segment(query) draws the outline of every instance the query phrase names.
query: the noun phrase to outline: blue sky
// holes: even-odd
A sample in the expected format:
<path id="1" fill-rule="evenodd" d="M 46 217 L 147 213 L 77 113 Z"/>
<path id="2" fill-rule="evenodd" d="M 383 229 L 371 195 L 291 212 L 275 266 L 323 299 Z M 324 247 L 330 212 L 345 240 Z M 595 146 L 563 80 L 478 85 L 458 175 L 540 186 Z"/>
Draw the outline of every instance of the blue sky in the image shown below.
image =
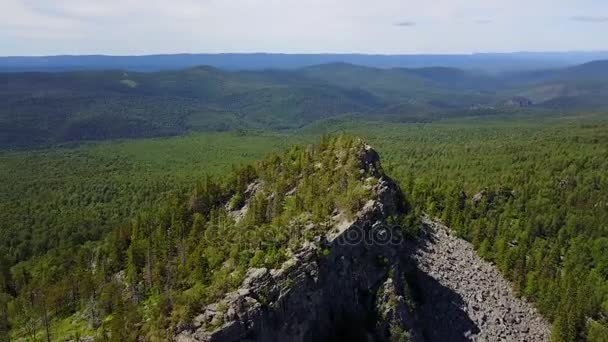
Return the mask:
<path id="1" fill-rule="evenodd" d="M 449 53 L 541 51 L 608 50 L 608 0 L 171 0 L 1 0 L 0 23 L 0 55 L 111 54 L 118 55 L 190 52 L 274 52 L 297 53 L 342 52 L 377 53 Z"/>

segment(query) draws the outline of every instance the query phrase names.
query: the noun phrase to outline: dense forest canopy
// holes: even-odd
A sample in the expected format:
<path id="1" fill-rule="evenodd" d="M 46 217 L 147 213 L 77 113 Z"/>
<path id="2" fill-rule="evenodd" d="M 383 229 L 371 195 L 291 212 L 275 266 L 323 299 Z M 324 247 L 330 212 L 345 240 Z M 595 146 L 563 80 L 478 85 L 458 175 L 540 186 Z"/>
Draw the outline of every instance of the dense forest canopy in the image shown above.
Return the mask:
<path id="1" fill-rule="evenodd" d="M 513 116 L 559 116 L 589 114 L 605 111 L 608 107 L 608 61 L 597 61 L 567 68 L 499 74 L 492 74 L 447 67 L 399 68 L 382 69 L 344 63 L 333 63 L 288 70 L 227 71 L 207 66 L 199 66 L 188 69 L 147 73 L 115 70 L 59 72 L 0 73 L 0 148 L 30 148 L 65 142 L 182 135 L 192 132 L 248 129 L 281 130 L 299 128 L 320 120 L 348 115 L 387 122 L 428 122 L 447 118 Z"/>
<path id="2" fill-rule="evenodd" d="M 305 217 L 321 227 L 328 208 L 356 208 L 364 187 L 354 186 L 320 197 L 312 183 L 304 187 L 302 202 L 259 196 L 244 221 L 258 228 L 246 232 L 252 244 L 222 243 L 235 234 L 245 234 L 236 223 L 228 224 L 220 244 L 212 223 L 233 221 L 227 211 L 238 208 L 255 178 L 271 180 L 276 192 L 290 193 L 294 174 L 315 160 L 315 150 L 290 146 L 318 140 L 322 134 L 342 132 L 365 138 L 381 153 L 385 172 L 398 180 L 415 213 L 426 212 L 451 226 L 459 235 L 474 243 L 480 255 L 496 264 L 520 295 L 530 299 L 553 324 L 554 341 L 603 341 L 608 333 L 608 209 L 606 198 L 608 158 L 608 124 L 602 120 L 462 120 L 423 124 L 387 124 L 347 120 L 330 120 L 308 126 L 296 134 L 208 133 L 181 137 L 95 144 L 34 152 L 6 152 L 1 155 L 2 205 L 0 284 L 3 292 L 0 296 L 0 336 L 44 338 L 47 333 L 54 339 L 94 336 L 130 341 L 138 334 L 152 340 L 164 340 L 170 330 L 195 312 L 197 307 L 239 283 L 246 266 L 279 263 L 290 243 L 282 224 L 306 211 Z M 316 149 L 344 148 L 355 141 L 343 138 L 324 138 Z M 333 185 L 340 173 L 317 174 L 313 167 L 311 176 Z M 233 165 L 248 164 L 272 151 L 285 151 L 281 158 L 270 157 L 242 169 Z M 283 177 L 275 176 L 276 166 L 289 159 L 295 169 L 281 167 Z M 210 233 L 204 244 L 199 237 L 203 231 Z M 355 178 L 347 184 L 359 185 Z M 275 199 L 285 205 L 274 206 Z"/>
<path id="3" fill-rule="evenodd" d="M 370 197 L 369 190 L 378 180 L 377 175 L 363 166 L 360 157 L 366 147 L 361 140 L 341 136 L 323 138 L 318 145 L 306 147 L 294 146 L 281 156 L 273 155 L 254 164 L 242 167 L 214 179 L 207 177 L 198 180 L 194 190 L 173 193 L 158 205 L 133 215 L 130 222 L 118 225 L 97 243 L 67 240 L 51 249 L 46 255 L 18 263 L 3 276 L 3 304 L 8 315 L 3 322 L 13 327 L 14 338 L 35 339 L 39 336 L 56 336 L 57 326 L 72 325 L 69 337 L 74 338 L 88 334 L 100 340 L 125 341 L 143 337 L 148 340 L 169 340 L 176 328 L 185 323 L 204 305 L 218 299 L 223 293 L 238 286 L 249 267 L 276 267 L 317 230 L 327 230 L 333 226 L 333 215 L 349 220 Z M 3 260 L 4 267 L 8 267 L 10 260 Z"/>

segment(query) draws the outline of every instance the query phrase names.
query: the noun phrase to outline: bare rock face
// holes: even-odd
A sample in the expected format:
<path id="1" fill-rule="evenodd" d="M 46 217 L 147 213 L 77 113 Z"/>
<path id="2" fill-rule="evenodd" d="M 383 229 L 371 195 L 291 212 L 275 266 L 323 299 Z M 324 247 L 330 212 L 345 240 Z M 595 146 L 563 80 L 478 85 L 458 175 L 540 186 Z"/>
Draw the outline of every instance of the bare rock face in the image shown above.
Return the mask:
<path id="1" fill-rule="evenodd" d="M 478 206 L 485 199 L 488 204 L 492 204 L 498 200 L 510 200 L 516 196 L 516 192 L 508 188 L 501 188 L 496 191 L 489 191 L 488 189 L 484 189 L 479 192 L 472 197 L 471 202 L 473 206 Z M 462 193 L 460 199 L 462 204 L 464 204 L 464 199 L 466 199 L 466 194 Z"/>
<path id="2" fill-rule="evenodd" d="M 289 341 L 547 341 L 549 334 L 549 325 L 530 305 L 513 294 L 508 283 L 493 266 L 479 258 L 469 243 L 450 234 L 449 229 L 425 218 L 421 237 L 416 241 L 404 240 L 400 227 L 386 225 L 387 218 L 408 211 L 403 194 L 396 183 L 382 173 L 377 153 L 367 146 L 360 153 L 362 176 L 371 175 L 379 179 L 370 186 L 371 197 L 352 221 L 338 221 L 325 233 L 321 233 L 306 242 L 278 269 L 255 268 L 249 270 L 239 289 L 226 295 L 219 301 L 208 306 L 175 336 L 177 342 Z M 478 203 L 488 196 L 487 190 L 473 196 L 473 201 Z M 460 198 L 463 206 L 467 195 L 463 193 Z M 255 193 L 255 184 L 248 193 Z"/>
<path id="3" fill-rule="evenodd" d="M 382 176 L 382 171 L 380 165 L 380 158 L 378 153 L 369 145 L 365 145 L 365 147 L 360 152 L 359 158 L 364 170 L 369 172 L 372 176 Z"/>
<path id="4" fill-rule="evenodd" d="M 509 99 L 502 104 L 506 107 L 525 108 L 527 108 L 533 106 L 534 104 L 531 100 L 525 97 L 520 96 L 516 96 Z"/>
<path id="5" fill-rule="evenodd" d="M 483 199 L 483 198 L 487 196 L 487 190 L 484 189 L 473 196 L 471 201 L 474 206 L 478 205 Z"/>
<path id="6" fill-rule="evenodd" d="M 380 317 L 378 321 L 376 330 L 380 338 L 384 340 L 397 341 L 422 341 L 423 337 L 420 332 L 419 323 L 415 316 L 415 305 L 408 288 L 403 285 L 408 283 L 403 280 L 395 281 L 389 277 L 379 290 L 376 300 L 376 311 Z"/>
<path id="7" fill-rule="evenodd" d="M 415 341 L 420 339 L 413 308 L 408 305 L 408 285 L 403 274 L 406 255 L 400 229 L 386 226 L 385 220 L 388 216 L 402 214 L 404 209 L 402 193 L 396 183 L 381 174 L 377 153 L 370 148 L 361 153 L 362 167 L 371 173 L 379 175 L 381 180 L 371 188 L 373 195 L 356 217 L 353 222 L 348 222 L 345 228 L 315 237 L 298 250 L 278 269 L 250 269 L 240 288 L 236 291 L 229 293 L 219 302 L 209 305 L 193 321 L 189 327 L 178 333 L 175 339 L 180 342 L 207 341 L 372 341 L 398 340 L 403 337 Z"/>

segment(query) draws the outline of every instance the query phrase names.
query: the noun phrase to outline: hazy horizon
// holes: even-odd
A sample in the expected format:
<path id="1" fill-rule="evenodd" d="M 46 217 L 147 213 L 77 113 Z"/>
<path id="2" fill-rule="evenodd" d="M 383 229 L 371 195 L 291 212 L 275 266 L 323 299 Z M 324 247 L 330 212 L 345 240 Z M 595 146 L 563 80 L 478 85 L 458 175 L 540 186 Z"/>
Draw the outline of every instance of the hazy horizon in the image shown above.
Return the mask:
<path id="1" fill-rule="evenodd" d="M 597 50 L 558 50 L 536 51 L 517 50 L 500 52 L 492 51 L 465 52 L 459 53 L 429 53 L 425 52 L 413 53 L 377 53 L 355 52 L 316 52 L 304 53 L 282 52 L 255 51 L 247 52 L 240 51 L 228 52 L 187 52 L 155 53 L 155 52 L 140 54 L 121 54 L 99 53 L 87 53 L 79 54 L 75 53 L 47 54 L 0 55 L 0 57 L 17 57 L 68 57 L 72 56 L 77 57 L 97 56 L 104 57 L 135 57 L 158 56 L 185 55 L 304 55 L 350 55 L 373 56 L 463 56 L 486 55 L 507 55 L 528 54 L 532 55 L 555 54 L 579 54 L 608 53 L 608 49 L 599 49 Z"/>
<path id="2" fill-rule="evenodd" d="M 566 51 L 604 51 L 608 48 L 596 33 L 608 28 L 608 1 L 582 0 L 575 2 L 567 0 L 499 0 L 490 2 L 483 0 L 438 0 L 434 1 L 410 0 L 384 0 L 371 3 L 363 0 L 341 0 L 273 1 L 251 0 L 221 1 L 174 0 L 170 3 L 159 0 L 148 1 L 132 0 L 103 0 L 92 3 L 74 0 L 5 0 L 0 17 L 0 56 L 108 55 L 113 56 L 127 56 L 190 53 L 253 53 L 258 52 L 296 54 L 345 53 L 394 55 L 429 54 L 453 54 Z"/>

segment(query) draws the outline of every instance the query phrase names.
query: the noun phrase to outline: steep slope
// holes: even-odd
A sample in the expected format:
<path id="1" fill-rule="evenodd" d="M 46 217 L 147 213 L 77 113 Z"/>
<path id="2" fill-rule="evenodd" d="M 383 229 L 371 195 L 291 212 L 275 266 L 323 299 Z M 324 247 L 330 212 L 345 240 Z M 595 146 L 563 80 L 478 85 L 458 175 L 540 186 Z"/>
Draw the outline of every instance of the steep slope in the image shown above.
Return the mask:
<path id="1" fill-rule="evenodd" d="M 227 294 L 221 301 L 209 305 L 176 337 L 176 341 L 237 341 L 244 340 L 269 341 L 334 341 L 339 340 L 364 341 L 370 338 L 380 341 L 410 337 L 416 342 L 421 339 L 404 274 L 406 256 L 403 234 L 399 226 L 387 225 L 387 218 L 405 214 L 405 205 L 402 193 L 396 183 L 382 173 L 377 153 L 367 145 L 358 152 L 362 173 L 378 179 L 377 183 L 370 187 L 371 192 L 366 203 L 352 220 L 339 213 L 334 216 L 329 230 L 317 232 L 300 246 L 296 247 L 290 258 L 276 269 L 254 268 L 248 270 L 246 278 L 237 290 Z"/>
<path id="2" fill-rule="evenodd" d="M 447 227 L 425 218 L 423 232 L 413 257 L 418 269 L 417 281 L 419 294 L 423 299 L 417 310 L 424 327 L 423 332 L 429 341 L 463 341 L 467 340 L 480 341 L 549 341 L 550 326 L 542 316 L 529 304 L 515 296 L 508 282 L 493 265 L 477 256 L 471 244 L 453 235 Z M 445 327 L 445 322 L 449 322 L 450 328 Z"/>
<path id="3" fill-rule="evenodd" d="M 311 232 L 310 238 L 295 246 L 290 258 L 276 268 L 250 268 L 240 286 L 216 302 L 205 306 L 193 320 L 179 328 L 175 339 L 180 342 L 211 341 L 455 341 L 547 341 L 549 334 L 549 325 L 532 306 L 515 296 L 508 283 L 495 267 L 479 258 L 470 244 L 449 234 L 448 229 L 425 218 L 421 236 L 416 240 L 406 240 L 407 232 L 417 231 L 410 221 L 392 219 L 406 214 L 404 198 L 398 186 L 382 172 L 377 153 L 367 145 L 357 151 L 362 174 L 377 178 L 378 182 L 370 188 L 369 201 L 350 219 L 335 211 L 328 229 L 312 231 L 312 225 L 304 230 Z M 259 191 L 264 186 L 254 180 L 248 188 L 248 193 Z M 238 215 L 246 215 L 250 205 L 245 205 Z"/>

